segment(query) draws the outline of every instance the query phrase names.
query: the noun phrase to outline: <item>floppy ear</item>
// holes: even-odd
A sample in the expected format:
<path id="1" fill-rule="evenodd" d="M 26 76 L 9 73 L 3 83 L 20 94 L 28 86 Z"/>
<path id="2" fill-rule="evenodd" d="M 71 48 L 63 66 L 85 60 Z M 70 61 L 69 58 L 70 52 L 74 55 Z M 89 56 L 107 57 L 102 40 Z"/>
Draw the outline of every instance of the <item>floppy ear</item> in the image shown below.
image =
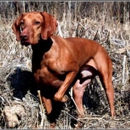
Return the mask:
<path id="1" fill-rule="evenodd" d="M 42 15 L 44 20 L 43 24 L 43 28 L 41 32 L 41 35 L 42 39 L 47 40 L 48 38 L 49 37 L 54 34 L 55 31 L 58 24 L 55 18 L 49 14 L 45 12 L 41 12 L 41 16 Z"/>
<path id="2" fill-rule="evenodd" d="M 14 32 L 14 33 L 16 36 L 16 40 L 19 41 L 20 41 L 20 31 L 19 24 L 23 16 L 23 14 L 17 18 L 14 22 L 12 26 L 12 28 Z"/>

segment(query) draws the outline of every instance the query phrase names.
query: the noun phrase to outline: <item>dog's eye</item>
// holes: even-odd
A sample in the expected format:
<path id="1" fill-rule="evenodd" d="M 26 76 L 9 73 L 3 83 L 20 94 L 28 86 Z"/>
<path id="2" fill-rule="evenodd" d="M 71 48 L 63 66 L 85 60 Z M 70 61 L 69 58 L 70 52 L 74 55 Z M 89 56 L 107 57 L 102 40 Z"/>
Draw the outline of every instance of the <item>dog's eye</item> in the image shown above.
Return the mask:
<path id="1" fill-rule="evenodd" d="M 24 25 L 24 21 L 21 21 L 20 24 L 21 26 Z"/>
<path id="2" fill-rule="evenodd" d="M 40 21 L 35 21 L 35 25 L 39 25 L 40 23 Z"/>

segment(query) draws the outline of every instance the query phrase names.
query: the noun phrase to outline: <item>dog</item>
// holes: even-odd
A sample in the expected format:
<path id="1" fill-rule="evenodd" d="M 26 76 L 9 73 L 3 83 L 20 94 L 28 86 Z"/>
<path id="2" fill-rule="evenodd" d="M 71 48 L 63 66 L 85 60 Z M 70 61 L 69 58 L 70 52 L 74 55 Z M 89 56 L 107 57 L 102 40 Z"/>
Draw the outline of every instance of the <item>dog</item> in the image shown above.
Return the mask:
<path id="1" fill-rule="evenodd" d="M 32 71 L 34 75 L 37 85 L 37 87 L 41 90 L 42 94 L 42 99 L 46 109 L 48 116 L 53 109 L 52 104 L 52 100 L 63 102 L 67 100 L 65 94 L 69 87 L 76 77 L 78 73 L 83 66 L 90 65 L 99 72 L 99 76 L 104 87 L 108 100 L 110 108 L 111 116 L 113 117 L 115 116 L 114 103 L 114 89 L 112 83 L 112 62 L 109 56 L 104 48 L 100 44 L 95 41 L 88 39 L 75 37 L 63 38 L 54 34 L 58 25 L 56 18 L 46 12 L 28 12 L 20 15 L 14 22 L 12 28 L 16 36 L 16 40 L 21 42 L 21 44 L 26 46 L 31 45 L 33 53 L 32 56 Z M 76 91 L 77 87 L 74 87 L 74 93 L 76 102 L 81 101 L 82 96 L 78 96 Z M 80 81 L 73 86 L 76 86 L 80 85 Z M 83 114 L 82 110 L 80 110 L 79 110 L 81 114 Z M 79 92 L 83 94 L 83 90 Z M 82 105 L 78 108 L 82 109 Z M 89 72 L 89 68 L 87 71 Z M 94 73 L 90 73 L 90 75 L 92 74 Z"/>

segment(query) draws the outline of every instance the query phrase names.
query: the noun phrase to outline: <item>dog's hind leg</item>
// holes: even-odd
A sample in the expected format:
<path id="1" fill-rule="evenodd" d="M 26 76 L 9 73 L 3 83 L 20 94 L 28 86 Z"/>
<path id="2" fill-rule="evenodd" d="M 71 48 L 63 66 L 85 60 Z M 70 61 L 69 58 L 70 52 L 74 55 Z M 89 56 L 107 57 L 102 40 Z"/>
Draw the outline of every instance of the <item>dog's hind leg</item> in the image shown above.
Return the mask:
<path id="1" fill-rule="evenodd" d="M 112 83 L 112 65 L 111 60 L 108 59 L 108 62 L 101 63 L 103 64 L 101 68 L 99 69 L 98 69 L 100 73 L 100 75 L 99 75 L 103 86 L 106 92 L 106 93 L 108 100 L 110 108 L 112 118 L 113 117 L 115 116 L 114 103 L 114 89 Z"/>
<path id="2" fill-rule="evenodd" d="M 73 88 L 74 98 L 75 104 L 77 108 L 78 112 L 80 116 L 84 116 L 83 101 L 83 97 L 85 89 L 87 86 L 89 82 L 90 84 L 91 80 L 92 79 L 88 79 L 81 84 L 80 85 L 80 80 L 78 79 L 74 85 Z"/>
<path id="3" fill-rule="evenodd" d="M 83 98 L 84 92 L 87 86 L 95 76 L 96 74 L 97 76 L 97 71 L 93 66 L 87 65 L 83 65 L 85 66 L 81 67 L 79 74 L 77 76 L 77 80 L 74 85 L 73 87 L 74 97 L 75 104 L 80 115 L 81 116 L 85 115 L 84 114 L 83 105 Z"/>
<path id="4" fill-rule="evenodd" d="M 109 104 L 111 113 L 111 116 L 114 117 L 115 116 L 114 103 L 114 90 L 111 79 L 111 75 L 109 78 L 109 75 L 108 77 L 106 73 L 105 76 L 104 75 L 101 79 L 104 89 L 105 89 Z"/>

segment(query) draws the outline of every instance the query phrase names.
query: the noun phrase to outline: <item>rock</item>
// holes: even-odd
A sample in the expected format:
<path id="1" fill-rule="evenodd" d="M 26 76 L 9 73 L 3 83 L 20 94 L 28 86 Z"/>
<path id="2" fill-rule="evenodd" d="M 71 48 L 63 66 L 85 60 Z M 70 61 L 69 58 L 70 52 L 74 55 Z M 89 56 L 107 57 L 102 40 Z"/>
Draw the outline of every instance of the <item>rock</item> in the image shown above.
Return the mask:
<path id="1" fill-rule="evenodd" d="M 5 106 L 4 110 L 4 114 L 7 122 L 7 127 L 10 128 L 17 127 L 15 126 L 19 125 L 20 121 L 19 123 L 19 119 L 23 118 L 21 117 L 25 115 L 25 110 L 23 106 L 16 104 L 18 105 L 14 105 L 10 107 L 11 106 Z"/>

